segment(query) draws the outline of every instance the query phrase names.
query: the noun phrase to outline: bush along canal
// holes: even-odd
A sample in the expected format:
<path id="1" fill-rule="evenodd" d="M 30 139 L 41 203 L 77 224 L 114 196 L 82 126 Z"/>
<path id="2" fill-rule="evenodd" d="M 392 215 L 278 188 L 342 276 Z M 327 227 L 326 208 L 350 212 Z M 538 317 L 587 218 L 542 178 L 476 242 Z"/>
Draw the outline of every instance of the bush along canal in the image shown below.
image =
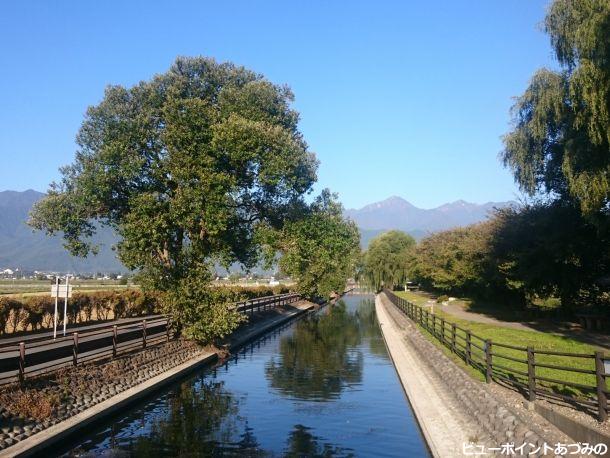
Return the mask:
<path id="1" fill-rule="evenodd" d="M 240 350 L 221 366 L 200 370 L 115 416 L 94 425 L 70 444 L 65 443 L 52 453 L 63 456 L 252 456 L 339 457 L 362 456 L 415 457 L 430 456 L 389 357 L 377 321 L 371 296 L 346 296 L 335 304 L 285 326 Z"/>

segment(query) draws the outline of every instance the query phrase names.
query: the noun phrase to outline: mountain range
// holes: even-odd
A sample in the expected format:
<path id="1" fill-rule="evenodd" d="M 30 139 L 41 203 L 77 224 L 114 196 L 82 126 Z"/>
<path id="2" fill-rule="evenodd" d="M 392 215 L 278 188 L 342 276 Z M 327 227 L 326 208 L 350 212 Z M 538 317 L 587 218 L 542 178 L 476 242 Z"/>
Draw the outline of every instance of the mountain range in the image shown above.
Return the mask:
<path id="1" fill-rule="evenodd" d="M 0 192 L 0 270 L 6 268 L 28 270 L 93 273 L 98 272 L 123 272 L 127 269 L 118 261 L 112 248 L 117 239 L 116 235 L 109 228 L 101 228 L 94 239 L 101 249 L 97 255 L 86 258 L 73 257 L 64 249 L 60 235 L 50 237 L 39 231 L 35 231 L 26 224 L 29 212 L 33 205 L 46 194 L 32 190 L 28 190 L 23 192 L 7 191 Z"/>
<path id="2" fill-rule="evenodd" d="M 0 270 L 4 268 L 19 268 L 25 270 L 91 272 L 120 272 L 126 270 L 117 259 L 112 248 L 118 238 L 109 228 L 100 228 L 94 241 L 101 247 L 98 254 L 84 259 L 70 256 L 63 247 L 61 236 L 50 237 L 39 231 L 35 231 L 26 224 L 30 208 L 45 195 L 32 189 L 23 192 L 9 191 L 0 191 Z M 345 211 L 345 215 L 355 221 L 361 230 L 363 247 L 367 246 L 370 239 L 381 232 L 393 229 L 398 229 L 409 233 L 418 239 L 430 233 L 458 226 L 463 226 L 484 220 L 493 208 L 509 205 L 513 202 L 490 202 L 479 205 L 460 200 L 432 209 L 420 209 L 400 197 L 394 196 L 385 200 L 368 205 L 360 209 L 350 209 Z"/>
<path id="3" fill-rule="evenodd" d="M 355 221 L 361 231 L 363 246 L 367 246 L 370 239 L 381 232 L 393 229 L 401 230 L 410 234 L 415 238 L 419 239 L 431 233 L 455 227 L 464 226 L 482 221 L 488 218 L 493 209 L 514 205 L 516 202 L 489 202 L 482 204 L 469 203 L 463 200 L 459 200 L 431 209 L 418 208 L 403 198 L 397 196 L 393 196 L 385 200 L 367 205 L 359 209 L 349 209 L 345 211 L 345 216 Z"/>

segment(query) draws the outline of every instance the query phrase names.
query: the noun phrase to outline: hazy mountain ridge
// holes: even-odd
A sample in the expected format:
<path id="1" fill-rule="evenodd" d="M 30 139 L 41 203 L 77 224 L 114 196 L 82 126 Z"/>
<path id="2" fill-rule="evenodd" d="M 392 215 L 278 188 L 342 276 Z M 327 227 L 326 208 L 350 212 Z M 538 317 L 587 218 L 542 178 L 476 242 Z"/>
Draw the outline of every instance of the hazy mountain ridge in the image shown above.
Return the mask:
<path id="1" fill-rule="evenodd" d="M 24 270 L 93 272 L 123 272 L 127 270 L 118 260 L 111 246 L 117 242 L 117 236 L 108 228 L 102 228 L 95 237 L 95 241 L 101 246 L 98 255 L 83 258 L 73 257 L 66 251 L 59 236 L 50 237 L 39 231 L 35 231 L 26 224 L 29 212 L 33 205 L 46 194 L 31 190 L 22 192 L 10 191 L 0 191 L 0 268 L 18 268 Z"/>
<path id="2" fill-rule="evenodd" d="M 367 205 L 359 209 L 349 209 L 345 211 L 345 215 L 357 223 L 363 234 L 363 245 L 367 245 L 370 238 L 380 232 L 393 229 L 401 230 L 409 233 L 418 239 L 430 233 L 455 227 L 468 225 L 483 221 L 488 218 L 493 209 L 514 205 L 516 202 L 489 202 L 482 204 L 469 203 L 463 200 L 459 200 L 431 209 L 420 209 L 399 196 L 393 196 L 385 200 Z"/>
<path id="3" fill-rule="evenodd" d="M 23 192 L 9 191 L 0 192 L 0 268 L 18 268 L 28 270 L 92 272 L 121 272 L 126 270 L 118 260 L 112 247 L 117 241 L 117 237 L 109 228 L 101 228 L 96 237 L 96 242 L 101 246 L 98 255 L 83 259 L 70 256 L 62 245 L 62 240 L 60 236 L 49 237 L 39 231 L 35 231 L 26 224 L 30 208 L 45 195 L 32 189 Z M 366 247 L 371 238 L 386 230 L 397 229 L 404 231 L 419 239 L 432 232 L 475 223 L 486 219 L 490 211 L 495 207 L 501 207 L 513 204 L 513 202 L 490 202 L 483 204 L 474 204 L 460 200 L 442 205 L 433 209 L 423 209 L 416 207 L 401 197 L 393 196 L 385 200 L 367 205 L 360 209 L 350 209 L 345 211 L 345 215 L 355 221 L 361 230 L 362 246 Z"/>

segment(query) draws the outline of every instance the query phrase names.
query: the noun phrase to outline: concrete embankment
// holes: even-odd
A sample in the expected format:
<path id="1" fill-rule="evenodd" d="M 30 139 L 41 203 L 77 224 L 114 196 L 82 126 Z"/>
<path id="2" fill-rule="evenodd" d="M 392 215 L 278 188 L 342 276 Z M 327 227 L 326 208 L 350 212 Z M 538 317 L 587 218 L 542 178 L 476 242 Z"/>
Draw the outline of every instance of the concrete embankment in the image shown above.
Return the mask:
<path id="1" fill-rule="evenodd" d="M 475 430 L 467 425 L 466 419 L 456 410 L 451 408 L 453 403 L 449 397 L 446 389 L 415 351 L 405 340 L 405 332 L 392 318 L 382 299 L 378 294 L 375 301 L 376 310 L 379 323 L 390 355 L 429 448 L 434 457 L 446 457 L 463 456 L 462 446 L 477 435 Z"/>
<path id="2" fill-rule="evenodd" d="M 455 457 L 469 455 L 483 447 L 487 456 L 502 456 L 501 450 L 502 444 L 512 443 L 518 446 L 526 444 L 521 453 L 517 451 L 513 456 L 543 456 L 544 445 L 553 446 L 558 443 L 574 443 L 571 439 L 541 418 L 536 420 L 522 418 L 512 407 L 492 393 L 484 384 L 473 379 L 460 368 L 437 347 L 424 337 L 414 324 L 388 300 L 384 294 L 379 294 L 375 302 L 377 315 L 385 341 L 399 377 L 433 456 L 438 457 Z"/>
<path id="3" fill-rule="evenodd" d="M 63 441 L 67 440 L 79 431 L 97 421 L 118 412 L 126 406 L 147 396 L 166 385 L 175 382 L 189 373 L 205 365 L 213 364 L 221 356 L 215 350 L 202 351 L 194 357 L 174 367 L 164 370 L 157 374 L 151 372 L 148 379 L 124 390 L 68 418 L 22 440 L 0 452 L 0 457 L 22 457 L 34 455 L 43 455 L 45 450 Z M 265 317 L 243 327 L 226 340 L 225 347 L 230 350 L 234 350 L 294 318 L 315 308 L 317 305 L 303 300 L 285 307 Z"/>

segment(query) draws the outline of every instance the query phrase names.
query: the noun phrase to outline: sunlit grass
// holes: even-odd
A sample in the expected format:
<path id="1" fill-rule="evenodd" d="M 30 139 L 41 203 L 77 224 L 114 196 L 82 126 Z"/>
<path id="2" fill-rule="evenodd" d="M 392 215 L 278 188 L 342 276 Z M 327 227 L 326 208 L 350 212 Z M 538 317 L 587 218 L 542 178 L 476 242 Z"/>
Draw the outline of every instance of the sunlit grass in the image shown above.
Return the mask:
<path id="1" fill-rule="evenodd" d="M 506 356 L 526 361 L 527 357 L 526 351 L 516 350 L 493 345 L 494 344 L 503 344 L 520 347 L 533 347 L 534 350 L 593 355 L 596 350 L 593 346 L 550 332 L 543 332 L 513 329 L 491 324 L 479 323 L 457 318 L 442 311 L 440 307 L 434 306 L 434 312 L 437 316 L 437 325 L 440 333 L 440 318 L 444 318 L 447 323 L 455 323 L 458 327 L 469 331 L 480 339 L 473 337 L 472 342 L 483 348 L 484 340 L 491 339 L 493 353 L 498 353 L 493 358 L 493 364 L 500 364 L 506 368 L 497 368 L 497 374 L 526 383 L 528 377 L 512 372 L 517 371 L 527 373 L 527 363 L 500 358 Z M 585 385 L 595 388 L 596 380 L 594 375 L 547 368 L 537 367 L 536 376 Z M 536 363 L 554 365 L 577 369 L 595 370 L 594 358 L 583 358 L 536 354 L 535 359 Z M 591 397 L 595 392 L 583 390 L 560 383 L 543 381 L 539 381 L 538 386 L 566 395 Z M 408 300 L 417 305 L 424 305 L 430 299 L 421 293 L 411 292 L 396 292 L 395 294 Z M 484 365 L 484 352 L 473 345 L 472 350 L 473 359 Z M 463 346 L 466 332 L 456 329 L 456 342 Z M 426 330 L 425 334 L 438 346 L 441 346 L 440 342 Z M 450 339 L 450 325 L 446 324 L 446 339 Z"/>

